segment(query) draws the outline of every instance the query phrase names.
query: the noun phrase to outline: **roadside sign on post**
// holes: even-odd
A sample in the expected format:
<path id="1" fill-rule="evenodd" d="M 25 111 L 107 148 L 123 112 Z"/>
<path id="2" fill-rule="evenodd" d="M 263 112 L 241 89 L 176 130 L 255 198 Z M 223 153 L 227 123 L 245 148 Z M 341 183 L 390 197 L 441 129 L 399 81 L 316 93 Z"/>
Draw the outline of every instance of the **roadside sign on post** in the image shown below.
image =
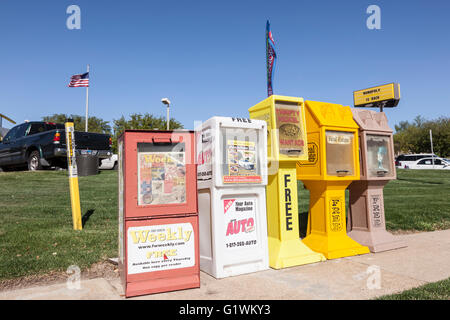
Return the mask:
<path id="1" fill-rule="evenodd" d="M 379 107 L 382 113 L 384 107 L 396 107 L 400 99 L 400 85 L 397 83 L 390 83 L 388 84 L 382 85 L 365 89 L 359 90 L 353 92 L 354 104 L 355 107 Z"/>
<path id="2" fill-rule="evenodd" d="M 73 230 L 82 230 L 81 210 L 80 201 L 78 179 L 78 174 L 77 169 L 75 148 L 74 125 L 73 120 L 69 119 L 65 124 L 66 142 L 67 152 L 67 163 L 69 179 L 69 183 L 71 203 L 73 224 Z"/>

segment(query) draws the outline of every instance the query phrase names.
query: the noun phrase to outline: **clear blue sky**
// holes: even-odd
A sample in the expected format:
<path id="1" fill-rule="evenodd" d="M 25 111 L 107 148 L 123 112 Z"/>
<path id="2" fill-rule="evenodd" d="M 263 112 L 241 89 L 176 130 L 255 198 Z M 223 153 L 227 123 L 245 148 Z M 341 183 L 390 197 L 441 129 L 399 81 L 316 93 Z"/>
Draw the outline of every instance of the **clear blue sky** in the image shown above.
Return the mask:
<path id="1" fill-rule="evenodd" d="M 91 86 L 89 90 L 89 114 L 109 121 L 134 113 L 149 113 L 165 117 L 165 109 L 159 100 L 167 96 L 172 102 L 171 114 L 187 128 L 193 128 L 195 120 L 205 120 L 214 115 L 248 117 L 248 108 L 266 97 L 265 36 L 266 19 L 270 20 L 278 55 L 274 83 L 274 93 L 353 106 L 352 91 L 375 85 L 396 82 L 400 82 L 402 99 L 396 108 L 386 110 L 391 127 L 402 120 L 411 120 L 419 114 L 431 119 L 450 114 L 450 1 L 322 1 L 233 1 L 135 1 L 70 0 L 44 1 L 0 0 L 0 56 L 2 76 L 0 80 L 0 111 L 17 121 L 40 120 L 42 116 L 60 113 L 85 115 L 85 88 L 67 88 L 71 75 L 84 72 L 87 64 L 91 64 Z M 381 7 L 381 30 L 369 30 L 366 26 L 366 9 L 371 3 Z M 81 30 L 68 30 L 66 9 L 72 3 L 81 7 Z M 12 127 L 5 120 L 3 126 Z"/>

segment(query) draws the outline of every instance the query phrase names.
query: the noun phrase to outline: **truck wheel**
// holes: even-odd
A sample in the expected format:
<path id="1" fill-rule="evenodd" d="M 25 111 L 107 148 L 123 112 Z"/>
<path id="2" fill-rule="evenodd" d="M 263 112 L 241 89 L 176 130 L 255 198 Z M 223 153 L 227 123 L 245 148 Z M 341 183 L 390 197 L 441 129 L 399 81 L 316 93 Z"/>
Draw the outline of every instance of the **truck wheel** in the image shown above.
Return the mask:
<path id="1" fill-rule="evenodd" d="M 41 164 L 40 161 L 40 155 L 39 151 L 36 150 L 31 152 L 28 158 L 28 170 L 31 171 L 41 170 L 43 169 Z"/>
<path id="2" fill-rule="evenodd" d="M 115 170 L 118 170 L 118 165 L 117 160 L 114 164 L 113 168 L 111 169 Z"/>

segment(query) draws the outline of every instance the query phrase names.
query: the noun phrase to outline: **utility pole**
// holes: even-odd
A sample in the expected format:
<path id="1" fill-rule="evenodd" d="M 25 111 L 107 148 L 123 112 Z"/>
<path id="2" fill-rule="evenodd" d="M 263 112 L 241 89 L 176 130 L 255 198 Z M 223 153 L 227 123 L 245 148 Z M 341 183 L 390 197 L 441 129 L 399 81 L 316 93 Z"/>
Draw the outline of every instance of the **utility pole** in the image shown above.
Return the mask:
<path id="1" fill-rule="evenodd" d="M 432 131 L 430 128 L 430 140 L 431 146 L 432 160 L 433 170 L 434 168 L 434 157 L 433 146 L 432 135 Z"/>

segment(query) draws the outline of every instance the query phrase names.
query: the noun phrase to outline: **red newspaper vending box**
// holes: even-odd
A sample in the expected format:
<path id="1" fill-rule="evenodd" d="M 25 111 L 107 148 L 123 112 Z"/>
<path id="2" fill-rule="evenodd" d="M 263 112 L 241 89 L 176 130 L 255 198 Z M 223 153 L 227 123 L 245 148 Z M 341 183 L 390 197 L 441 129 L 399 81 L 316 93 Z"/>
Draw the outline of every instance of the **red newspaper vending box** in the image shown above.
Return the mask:
<path id="1" fill-rule="evenodd" d="M 118 209 L 119 213 L 119 270 L 126 297 L 191 288 L 196 288 L 200 286 L 197 194 L 194 131 L 185 131 L 126 130 L 118 139 L 119 179 Z"/>

